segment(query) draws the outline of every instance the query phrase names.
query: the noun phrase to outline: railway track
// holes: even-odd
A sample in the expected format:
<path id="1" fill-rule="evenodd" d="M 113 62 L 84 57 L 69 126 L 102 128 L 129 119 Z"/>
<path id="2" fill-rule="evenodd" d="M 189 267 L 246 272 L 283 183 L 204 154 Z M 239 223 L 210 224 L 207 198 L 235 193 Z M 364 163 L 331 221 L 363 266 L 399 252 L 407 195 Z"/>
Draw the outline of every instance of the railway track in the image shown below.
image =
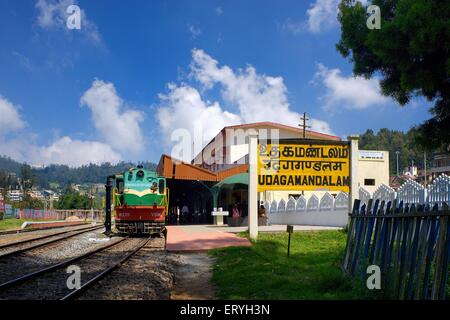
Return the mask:
<path id="1" fill-rule="evenodd" d="M 41 229 L 37 228 L 25 229 L 20 229 L 12 230 L 0 231 L 0 237 L 6 235 L 21 234 L 30 233 L 28 232 L 46 231 L 55 229 L 59 229 L 87 225 L 90 223 L 79 223 L 81 224 L 66 225 L 62 225 L 50 227 L 43 228 Z"/>
<path id="2" fill-rule="evenodd" d="M 71 238 L 80 234 L 96 230 L 104 227 L 102 226 L 97 226 L 93 227 L 90 227 L 64 231 L 34 238 L 22 240 L 0 245 L 0 259 L 8 257 L 51 244 Z"/>
<path id="3" fill-rule="evenodd" d="M 10 280 L 0 284 L 0 299 L 40 299 L 63 300 L 73 299 L 82 294 L 120 266 L 148 244 L 151 238 L 121 238 L 109 244 L 90 251 L 84 254 L 38 270 L 27 274 L 21 275 Z M 67 287 L 67 278 L 71 275 L 66 272 L 66 267 L 74 265 L 79 267 L 81 271 L 81 277 L 82 283 L 80 287 L 72 290 Z"/>

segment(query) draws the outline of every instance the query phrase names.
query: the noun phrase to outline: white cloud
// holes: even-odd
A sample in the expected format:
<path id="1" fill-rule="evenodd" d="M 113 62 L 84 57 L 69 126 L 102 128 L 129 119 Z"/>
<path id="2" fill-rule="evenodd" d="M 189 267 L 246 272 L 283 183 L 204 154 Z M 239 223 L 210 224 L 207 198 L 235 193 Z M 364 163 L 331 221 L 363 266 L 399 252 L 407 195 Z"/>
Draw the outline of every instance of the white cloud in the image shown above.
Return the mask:
<path id="1" fill-rule="evenodd" d="M 313 33 L 320 33 L 338 25 L 337 14 L 338 16 L 338 6 L 341 0 L 316 0 L 315 3 L 311 4 L 309 8 L 306 13 L 308 17 L 306 24 L 307 30 Z M 359 0 L 364 6 L 367 4 L 367 0 Z"/>
<path id="2" fill-rule="evenodd" d="M 222 33 L 219 33 L 217 38 L 217 42 L 218 44 L 222 44 L 223 42 L 223 37 Z"/>
<path id="3" fill-rule="evenodd" d="M 169 93 L 158 95 L 161 101 L 161 105 L 157 112 L 157 117 L 164 136 L 170 138 L 172 132 L 176 129 L 181 128 L 186 129 L 193 134 L 195 129 L 200 129 L 203 134 L 202 141 L 206 142 L 213 138 L 223 127 L 236 124 L 241 123 L 241 119 L 238 115 L 222 110 L 218 102 L 211 103 L 205 102 L 202 98 L 198 90 L 187 85 L 176 86 L 175 84 L 168 84 Z"/>
<path id="4" fill-rule="evenodd" d="M 74 4 L 77 5 L 77 1 L 73 0 L 39 0 L 35 3 L 38 10 L 37 25 L 44 29 L 61 29 L 69 31 L 66 27 L 66 23 L 68 15 L 66 11 L 69 6 Z M 97 45 L 103 45 L 102 38 L 95 23 L 87 18 L 86 12 L 81 7 L 81 32 L 92 42 Z"/>
<path id="5" fill-rule="evenodd" d="M 160 95 L 160 105 L 157 111 L 157 119 L 164 136 L 169 139 L 174 130 L 183 128 L 194 134 L 195 126 L 203 128 L 203 143 L 207 142 L 212 138 L 225 126 L 246 123 L 265 121 L 272 121 L 297 127 L 301 114 L 291 111 L 287 98 L 287 90 L 282 77 L 274 77 L 258 74 L 253 66 L 249 66 L 244 70 L 233 71 L 229 66 L 219 66 L 217 61 L 203 51 L 195 49 L 192 52 L 191 72 L 190 77 L 198 81 L 202 85 L 200 89 L 184 84 L 179 85 L 169 84 L 169 93 Z M 220 86 L 222 102 L 234 110 L 229 112 L 218 102 L 207 102 L 201 95 L 216 85 Z M 330 126 L 326 122 L 311 118 L 310 124 L 314 130 L 326 133 L 332 133 Z"/>
<path id="6" fill-rule="evenodd" d="M 80 100 L 81 105 L 88 106 L 92 112 L 92 118 L 96 129 L 100 132 L 107 143 L 116 149 L 137 153 L 143 150 L 144 146 L 144 138 L 140 124 L 144 118 L 144 114 L 136 110 L 124 110 L 125 106 L 124 101 L 118 96 L 113 84 L 98 80 L 94 80 L 91 87 L 84 93 Z"/>
<path id="7" fill-rule="evenodd" d="M 0 95 L 0 138 L 1 138 L 8 133 L 19 130 L 25 127 L 25 123 L 22 119 L 18 111 L 19 107 L 14 105 L 9 101 L 5 98 Z"/>
<path id="8" fill-rule="evenodd" d="M 322 64 L 318 64 L 318 70 L 315 75 L 313 80 L 314 84 L 320 82 L 326 89 L 326 94 L 321 99 L 325 100 L 324 108 L 330 108 L 336 106 L 341 106 L 348 109 L 364 109 L 373 106 L 387 103 L 389 99 L 381 94 L 379 80 L 375 78 L 367 79 L 358 76 L 356 77 L 352 76 L 346 77 L 342 76 L 340 69 L 329 69 Z"/>
<path id="9" fill-rule="evenodd" d="M 26 127 L 26 123 L 22 120 L 18 107 L 0 95 L 0 155 L 4 155 L 9 156 L 15 160 L 37 165 L 60 164 L 66 164 L 70 166 L 80 166 L 86 164 L 107 162 L 116 163 L 122 159 L 121 155 L 113 149 L 111 145 L 102 142 L 77 140 L 66 136 L 56 139 L 47 145 L 39 145 L 36 141 L 36 136 L 28 130 L 22 130 Z M 112 101 L 105 98 L 105 101 Z"/>
<path id="10" fill-rule="evenodd" d="M 329 124 L 325 121 L 317 119 L 311 118 L 310 119 L 307 124 L 308 125 L 310 125 L 311 129 L 312 130 L 318 132 L 329 134 L 333 134 L 333 132 Z"/>
<path id="11" fill-rule="evenodd" d="M 239 70 L 235 72 L 228 66 L 219 67 L 218 62 L 202 50 L 194 49 L 192 53 L 193 59 L 191 66 L 192 71 L 191 75 L 203 85 L 207 90 L 217 84 L 221 86 L 223 100 L 239 109 L 239 115 L 244 123 L 248 123 L 264 121 L 271 121 L 293 126 L 297 126 L 299 121 L 300 115 L 290 110 L 290 106 L 287 97 L 287 90 L 282 77 L 274 77 L 256 73 L 255 67 L 249 66 L 244 70 Z"/>
<path id="12" fill-rule="evenodd" d="M 117 153 L 107 144 L 95 141 L 88 141 L 74 140 L 66 136 L 54 141 L 51 145 L 44 147 L 40 147 L 38 155 L 39 159 L 37 164 L 42 164 L 46 165 L 51 164 L 66 164 L 70 166 L 79 166 L 90 163 L 103 163 L 105 162 L 116 163 L 121 160 L 121 156 Z"/>
<path id="13" fill-rule="evenodd" d="M 201 31 L 200 28 L 198 28 L 192 25 L 188 24 L 188 31 L 190 32 L 192 39 L 196 39 L 197 37 L 201 35 Z"/>
<path id="14" fill-rule="evenodd" d="M 216 14 L 219 16 L 223 15 L 224 12 L 222 8 L 221 7 L 217 7 L 216 10 Z"/>
<path id="15" fill-rule="evenodd" d="M 27 56 L 16 51 L 12 51 L 12 56 L 16 58 L 21 68 L 26 71 L 31 72 L 36 72 L 45 70 L 49 70 L 53 72 L 59 73 L 68 69 L 73 69 L 74 65 L 72 54 L 68 54 L 58 55 L 48 54 L 44 61 L 38 62 L 33 60 Z"/>
<path id="16" fill-rule="evenodd" d="M 287 18 L 283 23 L 279 24 L 278 25 L 279 28 L 284 31 L 287 31 L 293 34 L 294 36 L 301 33 L 305 28 L 306 25 L 305 22 L 302 22 L 294 21 L 290 18 Z"/>
<path id="17" fill-rule="evenodd" d="M 75 140 L 67 136 L 62 137 L 52 142 L 48 145 L 41 146 L 33 141 L 33 137 L 25 133 L 8 140 L 0 138 L 0 155 L 6 155 L 13 159 L 35 165 L 63 164 L 75 167 L 92 163 L 100 164 L 105 162 L 116 163 L 122 159 L 121 155 L 113 150 L 109 145 L 95 141 L 91 141 Z"/>
<path id="18" fill-rule="evenodd" d="M 340 0 L 316 0 L 316 2 L 310 6 L 310 7 L 307 11 L 308 21 L 307 19 L 308 30 L 313 33 L 319 33 L 333 26 L 337 25 L 337 14 L 338 10 L 337 7 Z"/>

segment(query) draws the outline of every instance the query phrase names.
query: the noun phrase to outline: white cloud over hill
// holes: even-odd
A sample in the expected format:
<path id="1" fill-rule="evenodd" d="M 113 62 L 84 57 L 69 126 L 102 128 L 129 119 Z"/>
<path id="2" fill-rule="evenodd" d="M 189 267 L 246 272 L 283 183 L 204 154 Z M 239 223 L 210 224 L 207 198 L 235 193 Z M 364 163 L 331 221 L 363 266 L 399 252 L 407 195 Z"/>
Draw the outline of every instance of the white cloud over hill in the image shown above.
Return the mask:
<path id="1" fill-rule="evenodd" d="M 19 107 L 0 96 L 0 139 L 0 155 L 7 155 L 16 160 L 38 165 L 59 164 L 65 164 L 71 166 L 80 166 L 85 164 L 109 162 L 116 163 L 123 159 L 121 152 L 136 154 L 142 151 L 145 143 L 140 125 L 144 116 L 142 112 L 126 108 L 125 102 L 119 97 L 113 84 L 98 80 L 94 80 L 91 87 L 82 95 L 80 102 L 83 106 L 87 106 L 91 111 L 93 123 L 98 133 L 100 141 L 74 139 L 68 136 L 59 137 L 45 145 L 38 144 L 34 135 L 24 131 L 25 123 L 21 117 Z"/>
<path id="2" fill-rule="evenodd" d="M 226 65 L 220 66 L 218 61 L 200 49 L 193 49 L 192 56 L 190 78 L 199 85 L 181 83 L 179 85 L 172 83 L 168 85 L 168 92 L 160 95 L 160 105 L 157 111 L 157 118 L 164 137 L 170 138 L 174 130 L 181 129 L 186 129 L 194 136 L 194 126 L 202 127 L 202 144 L 210 141 L 224 126 L 264 121 L 276 122 L 297 127 L 300 118 L 300 114 L 291 110 L 287 97 L 288 92 L 282 77 L 275 77 L 257 73 L 256 69 L 249 64 L 244 70 L 234 70 Z M 313 130 L 325 133 L 332 133 L 330 126 L 327 122 L 316 119 L 311 119 L 310 124 Z M 210 102 L 204 97 L 207 92 L 217 86 L 220 90 L 221 101 Z"/>

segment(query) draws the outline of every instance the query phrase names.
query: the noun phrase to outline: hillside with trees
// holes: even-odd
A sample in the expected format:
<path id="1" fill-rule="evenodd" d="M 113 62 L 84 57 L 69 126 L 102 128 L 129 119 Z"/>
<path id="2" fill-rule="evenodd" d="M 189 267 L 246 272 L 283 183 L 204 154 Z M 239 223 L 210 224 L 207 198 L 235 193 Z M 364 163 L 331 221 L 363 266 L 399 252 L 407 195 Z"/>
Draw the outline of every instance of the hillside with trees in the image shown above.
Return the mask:
<path id="1" fill-rule="evenodd" d="M 360 136 L 359 144 L 359 148 L 363 150 L 385 150 L 389 151 L 390 173 L 392 175 L 396 174 L 396 151 L 399 151 L 399 171 L 402 172 L 403 168 L 411 165 L 412 161 L 420 168 L 423 168 L 424 160 L 424 151 L 422 147 L 415 142 L 418 133 L 416 129 L 412 129 L 405 133 L 401 131 L 386 129 L 388 128 L 382 128 L 376 134 L 373 130 L 369 129 Z M 427 164 L 430 165 L 431 155 L 433 154 L 427 153 Z"/>
<path id="2" fill-rule="evenodd" d="M 130 162 L 121 162 L 117 164 L 106 163 L 99 165 L 95 164 L 91 164 L 75 168 L 64 165 L 51 165 L 40 168 L 33 167 L 16 161 L 8 157 L 4 157 L 0 156 L 0 188 L 9 185 L 13 185 L 17 184 L 16 180 L 9 174 L 15 173 L 17 178 L 21 179 L 27 184 L 37 186 L 44 188 L 50 188 L 50 183 L 55 183 L 62 187 L 71 184 L 100 183 L 104 183 L 107 176 L 113 174 L 125 171 L 138 164 Z M 140 162 L 145 168 L 151 170 L 156 170 L 156 164 L 149 162 Z"/>

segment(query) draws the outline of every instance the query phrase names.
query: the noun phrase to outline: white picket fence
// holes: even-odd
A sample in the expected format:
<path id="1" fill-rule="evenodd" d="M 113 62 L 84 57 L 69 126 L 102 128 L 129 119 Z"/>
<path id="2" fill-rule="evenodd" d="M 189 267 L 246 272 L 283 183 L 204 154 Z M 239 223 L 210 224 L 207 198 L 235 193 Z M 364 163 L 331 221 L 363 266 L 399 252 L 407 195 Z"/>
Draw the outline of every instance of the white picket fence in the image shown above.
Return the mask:
<path id="1" fill-rule="evenodd" d="M 283 199 L 278 202 L 274 200 L 270 203 L 266 201 L 265 206 L 268 218 L 269 224 L 281 224 L 304 225 L 324 226 L 343 227 L 348 223 L 348 193 L 340 192 L 335 198 L 329 193 L 325 193 L 320 199 L 314 194 L 307 199 L 302 195 L 296 200 L 291 196 L 287 202 Z"/>
<path id="2" fill-rule="evenodd" d="M 383 184 L 376 189 L 372 195 L 368 191 L 361 187 L 359 190 L 359 197 L 362 203 L 367 204 L 370 198 L 375 200 L 380 199 L 380 201 L 391 201 L 395 199 L 402 202 L 411 204 L 413 203 L 417 204 L 438 203 L 439 207 L 445 202 L 450 205 L 450 177 L 444 174 L 442 174 L 429 185 L 426 188 L 413 180 L 408 180 L 400 186 L 400 188 L 396 191 L 392 188 Z"/>
<path id="3" fill-rule="evenodd" d="M 287 202 L 283 199 L 279 201 L 265 202 L 265 206 L 268 218 L 269 224 L 281 224 L 304 225 L 344 227 L 348 221 L 348 194 L 341 192 L 334 197 L 328 192 L 320 199 L 314 194 L 307 199 L 301 195 L 297 200 L 292 197 L 289 198 Z M 392 201 L 396 199 L 410 204 L 415 203 L 423 204 L 428 203 L 438 203 L 440 207 L 445 202 L 450 205 L 450 177 L 443 174 L 437 178 L 426 188 L 412 180 L 408 180 L 396 191 L 392 188 L 383 184 L 378 187 L 373 194 L 361 187 L 359 190 L 359 198 L 363 204 L 367 204 L 370 199 L 385 201 Z"/>

